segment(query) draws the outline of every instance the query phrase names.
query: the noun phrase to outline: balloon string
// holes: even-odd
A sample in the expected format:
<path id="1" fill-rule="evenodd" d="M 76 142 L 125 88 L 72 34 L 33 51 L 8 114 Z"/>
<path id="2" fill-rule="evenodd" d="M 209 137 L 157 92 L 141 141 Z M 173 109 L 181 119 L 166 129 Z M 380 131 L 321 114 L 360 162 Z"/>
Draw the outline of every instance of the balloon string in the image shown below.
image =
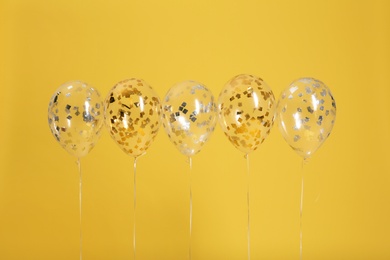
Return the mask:
<path id="1" fill-rule="evenodd" d="M 80 260 L 82 260 L 82 175 L 80 158 L 78 158 L 77 161 L 78 168 L 79 174 L 79 240 Z"/>
<path id="2" fill-rule="evenodd" d="M 190 203 L 190 207 L 189 226 L 189 260 L 193 259 L 192 258 L 192 254 L 191 250 L 192 248 L 191 244 L 192 240 L 192 223 L 193 213 L 192 206 L 193 208 L 192 197 L 192 183 L 191 179 L 192 167 L 192 159 L 193 158 L 189 157 L 189 167 L 190 165 L 189 180 Z"/>
<path id="3" fill-rule="evenodd" d="M 134 170 L 134 192 L 133 197 L 134 201 L 133 203 L 134 207 L 133 214 L 133 244 L 134 260 L 136 259 L 136 175 L 137 161 L 137 157 L 135 157 L 134 160 L 134 166 L 133 164 Z"/>
<path id="4" fill-rule="evenodd" d="M 302 229 L 303 223 L 302 225 L 303 208 L 304 190 L 304 164 L 307 162 L 303 158 L 301 170 L 302 174 L 301 186 L 300 203 L 300 260 L 302 260 L 303 254 L 303 233 Z"/>
<path id="5" fill-rule="evenodd" d="M 250 260 L 250 171 L 249 156 L 247 153 L 245 157 L 246 158 L 247 164 L 247 233 L 248 251 L 248 260 Z"/>

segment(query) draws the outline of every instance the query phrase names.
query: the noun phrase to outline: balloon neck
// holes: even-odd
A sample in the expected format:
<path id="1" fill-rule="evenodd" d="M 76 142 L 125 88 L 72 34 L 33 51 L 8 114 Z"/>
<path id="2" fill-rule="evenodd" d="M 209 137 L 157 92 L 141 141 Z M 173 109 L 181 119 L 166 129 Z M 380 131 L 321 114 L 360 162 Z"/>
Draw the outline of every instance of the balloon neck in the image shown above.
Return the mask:
<path id="1" fill-rule="evenodd" d="M 139 158 L 145 155 L 146 153 L 145 151 L 144 153 L 134 156 L 133 157 L 135 161 Z"/>
<path id="2" fill-rule="evenodd" d="M 303 165 L 307 165 L 309 163 L 310 159 L 310 157 L 304 157 L 303 160 Z"/>

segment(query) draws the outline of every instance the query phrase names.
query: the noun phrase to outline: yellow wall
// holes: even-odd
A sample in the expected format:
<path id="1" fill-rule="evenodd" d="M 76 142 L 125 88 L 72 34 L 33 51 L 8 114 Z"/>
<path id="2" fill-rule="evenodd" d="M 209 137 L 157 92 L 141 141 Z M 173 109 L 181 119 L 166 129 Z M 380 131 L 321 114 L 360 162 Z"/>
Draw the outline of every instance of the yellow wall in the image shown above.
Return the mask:
<path id="1" fill-rule="evenodd" d="M 173 84 L 186 79 L 194 79 L 207 85 L 216 96 L 229 79 L 238 73 L 252 73 L 261 77 L 270 85 L 276 96 L 295 79 L 304 76 L 318 77 L 331 88 L 337 103 L 337 120 L 331 136 L 315 155 L 305 170 L 307 176 L 303 223 L 304 245 L 304 259 L 390 259 L 390 188 L 390 83 L 390 1 L 238 1 L 174 0 L 160 1 L 0 0 L 0 259 L 11 260 L 78 259 L 78 175 L 75 160 L 56 143 L 47 124 L 47 108 L 50 97 L 59 85 L 74 78 L 86 81 L 98 89 L 104 97 L 117 81 L 131 77 L 144 78 L 162 98 Z M 210 141 L 193 160 L 193 185 L 194 207 L 193 232 L 193 259 L 246 259 L 246 164 L 242 154 L 231 145 L 218 126 Z M 187 259 L 188 241 L 188 163 L 170 142 L 161 128 L 160 133 L 146 155 L 138 161 L 137 259 Z M 275 126 L 261 148 L 251 155 L 251 189 L 252 259 L 299 259 L 299 207 L 301 160 L 285 142 Z M 104 260 L 132 259 L 133 188 L 132 179 L 132 159 L 124 154 L 104 131 L 99 143 L 82 162 L 84 177 L 84 259 Z"/>

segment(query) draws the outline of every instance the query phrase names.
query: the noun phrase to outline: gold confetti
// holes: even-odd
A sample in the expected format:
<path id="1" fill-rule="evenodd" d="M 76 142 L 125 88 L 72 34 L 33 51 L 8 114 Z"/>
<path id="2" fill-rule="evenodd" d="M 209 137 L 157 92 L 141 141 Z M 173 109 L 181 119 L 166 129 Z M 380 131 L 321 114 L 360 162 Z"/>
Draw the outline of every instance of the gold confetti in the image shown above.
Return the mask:
<path id="1" fill-rule="evenodd" d="M 126 154 L 137 157 L 145 153 L 152 143 L 159 130 L 160 122 L 160 115 L 161 111 L 159 98 L 152 88 L 143 80 L 134 78 L 121 81 L 114 86 L 110 91 L 104 103 L 105 122 L 110 134 L 113 139 Z"/>
<path id="2" fill-rule="evenodd" d="M 219 121 L 222 128 L 231 143 L 238 149 L 246 154 L 256 150 L 268 135 L 274 122 L 275 108 L 275 99 L 272 91 L 262 79 L 252 75 L 241 74 L 233 78 L 225 85 L 220 94 L 218 101 Z"/>

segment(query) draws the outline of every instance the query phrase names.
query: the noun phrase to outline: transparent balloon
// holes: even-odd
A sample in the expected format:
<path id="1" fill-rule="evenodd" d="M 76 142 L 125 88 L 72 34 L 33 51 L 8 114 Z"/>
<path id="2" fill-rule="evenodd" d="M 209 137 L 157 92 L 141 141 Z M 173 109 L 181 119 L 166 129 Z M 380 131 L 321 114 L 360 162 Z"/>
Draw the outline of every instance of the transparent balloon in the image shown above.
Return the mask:
<path id="1" fill-rule="evenodd" d="M 252 75 L 242 74 L 236 76 L 226 83 L 219 96 L 218 102 L 219 120 L 221 127 L 231 143 L 239 150 L 247 154 L 256 150 L 260 144 L 264 141 L 270 132 L 274 122 L 275 112 L 275 98 L 271 89 L 262 79 Z"/>
<path id="2" fill-rule="evenodd" d="M 141 79 L 133 78 L 121 81 L 114 86 L 109 92 L 104 102 L 105 123 L 112 138 L 125 153 L 136 158 L 144 154 L 151 145 L 158 132 L 160 125 L 160 116 L 161 110 L 159 98 L 150 85 Z"/>
<path id="3" fill-rule="evenodd" d="M 321 146 L 330 134 L 334 125 L 336 116 L 336 105 L 335 100 L 329 88 L 322 82 L 313 78 L 300 78 L 294 82 L 282 92 L 278 102 L 277 111 L 278 115 L 277 119 L 280 131 L 286 141 L 298 155 L 306 159 L 312 156 L 315 151 Z"/>
<path id="4" fill-rule="evenodd" d="M 62 147 L 72 155 L 78 158 L 86 156 L 96 144 L 100 136 L 100 133 L 103 122 L 103 103 L 97 90 L 91 87 L 86 83 L 79 81 L 72 81 L 64 84 L 59 87 L 51 98 L 48 108 L 48 120 L 49 126 L 53 135 Z"/>
<path id="5" fill-rule="evenodd" d="M 185 81 L 175 85 L 169 90 L 164 99 L 162 106 L 163 111 L 162 116 L 163 125 L 170 140 L 181 153 L 189 157 L 193 156 L 201 150 L 204 145 L 209 139 L 215 128 L 217 113 L 214 98 L 210 90 L 202 84 L 195 81 Z"/>

